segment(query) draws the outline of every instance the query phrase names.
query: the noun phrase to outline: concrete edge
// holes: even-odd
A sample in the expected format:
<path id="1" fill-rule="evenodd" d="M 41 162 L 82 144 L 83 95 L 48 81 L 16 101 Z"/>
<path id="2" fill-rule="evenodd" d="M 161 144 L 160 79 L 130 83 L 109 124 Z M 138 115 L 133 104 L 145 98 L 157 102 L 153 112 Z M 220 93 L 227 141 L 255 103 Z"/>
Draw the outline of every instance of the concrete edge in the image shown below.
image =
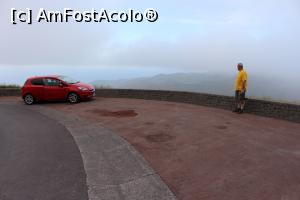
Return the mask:
<path id="1" fill-rule="evenodd" d="M 57 121 L 67 128 L 73 137 L 79 148 L 83 160 L 84 166 L 87 176 L 88 195 L 90 200 L 109 199 L 142 200 L 175 200 L 176 198 L 167 185 L 162 180 L 160 176 L 150 167 L 148 163 L 137 150 L 125 140 L 115 133 L 96 124 L 75 116 L 68 115 L 56 110 L 38 105 L 35 105 L 29 108 L 37 111 L 46 116 Z"/>

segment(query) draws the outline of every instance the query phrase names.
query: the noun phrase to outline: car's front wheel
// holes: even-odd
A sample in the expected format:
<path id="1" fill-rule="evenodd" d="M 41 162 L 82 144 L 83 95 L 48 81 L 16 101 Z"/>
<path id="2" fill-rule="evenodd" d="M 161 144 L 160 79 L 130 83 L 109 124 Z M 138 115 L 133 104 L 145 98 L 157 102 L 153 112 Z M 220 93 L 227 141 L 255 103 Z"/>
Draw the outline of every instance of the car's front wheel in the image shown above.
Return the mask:
<path id="1" fill-rule="evenodd" d="M 34 98 L 31 94 L 27 94 L 24 96 L 24 100 L 25 104 L 30 105 L 32 105 L 34 102 Z"/>
<path id="2" fill-rule="evenodd" d="M 80 102 L 79 101 L 79 97 L 78 94 L 72 92 L 72 94 L 71 92 L 68 96 L 68 101 L 73 104 L 76 103 Z"/>

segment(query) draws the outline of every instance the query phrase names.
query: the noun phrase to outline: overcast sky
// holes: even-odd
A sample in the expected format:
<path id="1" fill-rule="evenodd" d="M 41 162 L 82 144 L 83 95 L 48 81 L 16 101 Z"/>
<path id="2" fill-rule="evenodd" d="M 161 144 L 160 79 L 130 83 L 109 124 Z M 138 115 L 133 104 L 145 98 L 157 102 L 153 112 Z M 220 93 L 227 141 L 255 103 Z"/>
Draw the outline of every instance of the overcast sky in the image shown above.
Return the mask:
<path id="1" fill-rule="evenodd" d="M 300 57 L 300 0 L 194 0 L 179 1 L 171 0 L 131 1 L 117 0 L 92 0 L 88 1 L 62 0 L 45 1 L 35 0 L 0 0 L 0 83 L 7 82 L 21 83 L 26 76 L 47 73 L 61 73 L 89 81 L 97 79 L 113 79 L 153 75 L 159 73 L 188 72 L 213 72 L 236 73 L 235 66 L 237 62 L 243 62 L 250 73 L 260 73 L 266 76 L 276 76 L 280 78 L 298 80 Z M 35 12 L 40 8 L 63 11 L 64 8 L 73 8 L 81 11 L 86 10 L 106 8 L 110 10 L 126 10 L 130 8 L 141 11 L 149 7 L 156 9 L 159 14 L 159 20 L 154 23 L 145 22 L 141 23 L 63 23 L 59 24 L 35 23 L 31 25 L 22 24 L 14 25 L 10 24 L 10 8 L 20 9 L 31 8 Z"/>

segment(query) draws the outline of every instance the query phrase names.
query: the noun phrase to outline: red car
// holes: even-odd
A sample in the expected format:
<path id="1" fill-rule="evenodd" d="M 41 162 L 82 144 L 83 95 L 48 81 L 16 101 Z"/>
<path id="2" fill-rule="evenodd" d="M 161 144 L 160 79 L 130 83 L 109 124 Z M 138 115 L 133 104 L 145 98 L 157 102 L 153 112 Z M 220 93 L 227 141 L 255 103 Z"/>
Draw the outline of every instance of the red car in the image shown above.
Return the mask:
<path id="1" fill-rule="evenodd" d="M 89 84 L 82 83 L 66 76 L 60 76 L 50 76 L 32 77 L 26 80 L 25 84 L 22 88 L 22 97 L 25 103 L 29 105 L 33 104 L 34 102 L 41 101 L 50 101 L 67 100 L 71 103 L 76 103 L 81 100 L 85 100 L 90 99 L 95 95 L 95 87 Z"/>

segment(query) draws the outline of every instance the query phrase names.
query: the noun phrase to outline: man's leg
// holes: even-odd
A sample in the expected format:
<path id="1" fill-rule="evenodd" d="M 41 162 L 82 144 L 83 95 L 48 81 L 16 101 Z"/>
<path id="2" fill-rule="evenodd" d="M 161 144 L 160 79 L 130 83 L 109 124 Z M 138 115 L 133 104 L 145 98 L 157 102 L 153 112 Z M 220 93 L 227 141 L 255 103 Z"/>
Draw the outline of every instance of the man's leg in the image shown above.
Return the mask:
<path id="1" fill-rule="evenodd" d="M 243 113 L 246 101 L 245 100 L 245 92 L 241 92 L 243 93 L 240 93 L 240 106 L 239 113 Z"/>
<path id="2" fill-rule="evenodd" d="M 244 99 L 243 102 L 242 100 L 240 106 L 241 110 L 244 110 L 245 103 L 246 103 Z"/>
<path id="3" fill-rule="evenodd" d="M 233 111 L 234 112 L 239 112 L 240 108 L 241 108 L 240 99 L 240 91 L 236 90 L 235 93 L 235 107 Z"/>

